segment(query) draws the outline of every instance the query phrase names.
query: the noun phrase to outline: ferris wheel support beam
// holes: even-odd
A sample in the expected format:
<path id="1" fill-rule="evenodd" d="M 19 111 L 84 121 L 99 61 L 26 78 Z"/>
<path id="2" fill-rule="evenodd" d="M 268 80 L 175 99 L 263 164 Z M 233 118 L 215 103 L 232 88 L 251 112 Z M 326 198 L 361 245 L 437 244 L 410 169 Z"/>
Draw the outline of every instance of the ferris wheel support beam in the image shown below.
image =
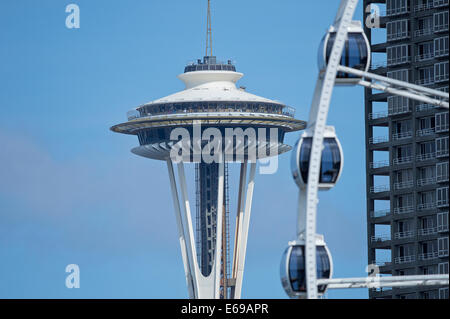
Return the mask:
<path id="1" fill-rule="evenodd" d="M 398 276 L 379 277 L 379 276 L 366 277 L 333 279 L 321 279 L 317 280 L 317 285 L 326 285 L 330 289 L 360 288 L 370 288 L 393 287 L 425 286 L 445 285 L 449 285 L 449 276 L 444 274 L 445 275 L 420 275 Z"/>
<path id="2" fill-rule="evenodd" d="M 449 94 L 438 90 L 431 89 L 406 82 L 397 80 L 363 71 L 340 65 L 338 67 L 338 71 L 355 75 L 362 78 L 367 78 L 373 80 L 373 82 L 362 80 L 358 82 L 359 85 L 370 88 L 383 91 L 397 96 L 401 96 L 405 97 L 444 108 L 449 108 Z M 438 98 L 442 98 L 444 100 L 436 99 Z"/>
<path id="3" fill-rule="evenodd" d="M 308 181 L 306 192 L 305 237 L 306 281 L 307 287 L 307 298 L 312 299 L 317 299 L 318 295 L 317 287 L 316 262 L 316 248 L 315 244 L 316 234 L 316 214 L 318 198 L 318 189 L 323 142 L 323 138 L 326 126 L 326 121 L 332 94 L 339 65 L 347 36 L 348 28 L 351 24 L 352 18 L 358 2 L 357 0 L 342 0 L 334 23 L 337 31 L 335 40 L 324 76 L 318 78 L 311 108 L 308 126 L 314 133 L 312 141 L 311 154 L 309 166 Z"/>

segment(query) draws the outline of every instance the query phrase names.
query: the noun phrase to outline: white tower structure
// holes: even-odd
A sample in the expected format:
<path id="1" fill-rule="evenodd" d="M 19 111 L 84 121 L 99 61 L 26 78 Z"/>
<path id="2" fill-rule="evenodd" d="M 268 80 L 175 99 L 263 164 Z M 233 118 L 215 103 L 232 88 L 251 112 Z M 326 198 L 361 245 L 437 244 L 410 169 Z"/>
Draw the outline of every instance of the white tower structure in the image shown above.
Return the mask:
<path id="1" fill-rule="evenodd" d="M 241 292 L 256 170 L 256 160 L 273 157 L 292 149 L 283 142 L 285 133 L 300 130 L 306 126 L 305 122 L 294 118 L 294 109 L 278 102 L 251 94 L 236 86 L 236 82 L 243 76 L 230 61 L 218 62 L 215 56 L 209 55 L 185 67 L 185 72 L 177 77 L 185 84 L 185 90 L 140 106 L 128 112 L 128 121 L 110 128 L 115 132 L 138 136 L 140 146 L 133 148 L 131 152 L 147 158 L 166 161 L 167 165 L 185 274 L 190 298 L 240 298 Z M 230 259 L 229 204 L 230 193 L 228 179 L 228 163 L 236 163 L 240 165 L 239 187 L 237 191 L 237 203 L 233 255 Z M 194 220 L 187 188 L 185 163 L 195 163 L 196 215 Z M 177 165 L 178 179 L 173 165 Z"/>

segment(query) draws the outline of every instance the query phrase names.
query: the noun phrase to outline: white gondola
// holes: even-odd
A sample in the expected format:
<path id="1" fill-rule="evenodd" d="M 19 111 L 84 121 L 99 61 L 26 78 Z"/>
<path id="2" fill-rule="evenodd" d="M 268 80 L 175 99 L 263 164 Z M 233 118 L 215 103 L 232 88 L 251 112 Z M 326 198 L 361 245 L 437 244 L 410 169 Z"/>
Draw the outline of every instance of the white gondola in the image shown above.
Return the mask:
<path id="1" fill-rule="evenodd" d="M 298 298 L 302 299 L 306 298 L 306 281 L 305 258 L 305 243 L 302 237 L 298 240 L 289 242 L 289 246 L 285 251 L 283 255 L 280 267 L 280 275 L 283 288 L 290 298 Z M 328 279 L 332 278 L 333 266 L 331 255 L 326 245 L 322 235 L 316 235 L 316 249 L 317 271 L 317 279 Z M 318 286 L 318 296 L 325 294 L 327 286 L 325 285 Z"/>
<path id="2" fill-rule="evenodd" d="M 352 21 L 351 25 L 348 29 L 348 33 L 344 49 L 343 50 L 340 65 L 363 71 L 368 71 L 370 66 L 370 59 L 371 55 L 369 42 L 364 32 L 360 21 Z M 329 59 L 336 35 L 336 31 L 333 25 L 331 26 L 328 32 L 323 38 L 319 48 L 318 57 L 318 64 L 321 73 L 324 73 Z M 347 84 L 349 85 L 357 83 L 361 78 L 348 73 L 338 72 L 336 78 L 335 84 Z"/>
<path id="3" fill-rule="evenodd" d="M 333 126 L 327 126 L 325 130 L 324 136 L 321 165 L 319 184 L 319 189 L 323 190 L 327 190 L 331 188 L 336 184 L 340 177 L 343 169 L 344 159 L 341 145 L 337 137 Z M 294 180 L 300 188 L 305 188 L 307 184 L 310 156 L 313 135 L 310 130 L 305 130 L 301 137 L 297 142 L 291 155 L 291 168 Z"/>

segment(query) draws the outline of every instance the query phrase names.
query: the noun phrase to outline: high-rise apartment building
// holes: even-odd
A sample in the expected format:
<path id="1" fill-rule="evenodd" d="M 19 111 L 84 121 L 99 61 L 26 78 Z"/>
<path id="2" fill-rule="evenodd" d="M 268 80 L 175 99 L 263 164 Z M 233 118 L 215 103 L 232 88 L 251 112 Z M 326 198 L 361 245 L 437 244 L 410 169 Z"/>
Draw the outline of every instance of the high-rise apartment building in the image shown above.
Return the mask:
<path id="1" fill-rule="evenodd" d="M 367 217 L 368 262 L 378 264 L 381 275 L 449 274 L 449 225 L 448 221 L 449 201 L 449 111 L 434 106 L 370 89 L 365 90 Z M 371 44 L 373 62 L 370 72 L 447 92 L 449 88 L 449 0 L 364 0 L 364 10 L 370 5 L 380 7 L 381 17 L 378 27 L 385 30 L 376 30 L 366 23 L 365 31 Z M 449 286 L 422 286 L 422 287 L 370 289 L 369 298 L 448 298 Z M 383 41 L 377 41 L 382 33 Z"/>

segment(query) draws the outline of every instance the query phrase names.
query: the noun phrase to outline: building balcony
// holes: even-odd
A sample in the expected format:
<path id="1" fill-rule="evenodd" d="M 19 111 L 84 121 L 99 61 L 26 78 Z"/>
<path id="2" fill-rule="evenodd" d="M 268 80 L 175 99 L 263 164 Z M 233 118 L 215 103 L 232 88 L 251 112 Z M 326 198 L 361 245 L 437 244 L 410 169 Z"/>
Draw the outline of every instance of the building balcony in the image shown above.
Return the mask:
<path id="1" fill-rule="evenodd" d="M 407 6 L 403 6 L 399 7 L 391 9 L 386 9 L 386 16 L 392 16 L 404 14 L 409 13 L 409 10 Z"/>
<path id="2" fill-rule="evenodd" d="M 449 4 L 449 0 L 434 0 L 433 2 L 433 6 L 436 7 L 448 6 Z"/>
<path id="3" fill-rule="evenodd" d="M 377 186 L 374 186 L 370 187 L 370 193 L 378 193 L 390 191 L 390 186 L 388 185 L 381 185 Z"/>
<path id="4" fill-rule="evenodd" d="M 413 161 L 414 157 L 412 156 L 404 156 L 406 157 L 401 157 L 393 159 L 393 164 L 395 165 L 399 165 L 403 164 L 410 163 Z"/>
<path id="5" fill-rule="evenodd" d="M 443 224 L 439 225 L 438 223 L 437 229 L 438 233 L 444 232 L 448 232 L 449 229 L 448 224 L 447 222 L 447 224 Z"/>
<path id="6" fill-rule="evenodd" d="M 370 215 L 372 218 L 376 218 L 383 217 L 391 215 L 391 210 L 389 209 L 385 209 L 387 210 L 382 210 L 372 211 L 371 210 Z"/>
<path id="7" fill-rule="evenodd" d="M 407 256 L 395 257 L 394 260 L 395 264 L 400 264 L 411 263 L 416 261 L 416 256 L 414 255 L 411 255 Z"/>
<path id="8" fill-rule="evenodd" d="M 417 205 L 417 210 L 420 211 L 431 209 L 432 209 L 436 208 L 436 204 L 435 202 L 432 202 L 428 203 L 422 203 Z"/>
<path id="9" fill-rule="evenodd" d="M 417 155 L 416 158 L 417 161 L 423 161 L 432 160 L 436 158 L 436 152 L 429 152 L 431 153 L 426 153 Z"/>
<path id="10" fill-rule="evenodd" d="M 376 261 L 376 260 L 371 263 L 374 264 L 380 267 L 382 267 L 391 266 L 392 264 L 392 262 L 390 261 Z"/>
<path id="11" fill-rule="evenodd" d="M 449 152 L 448 149 L 443 149 L 445 150 L 440 150 L 436 151 L 436 157 L 447 157 L 449 156 Z"/>
<path id="12" fill-rule="evenodd" d="M 414 212 L 414 206 L 404 206 L 400 207 L 394 208 L 394 214 L 405 214 Z"/>
<path id="13" fill-rule="evenodd" d="M 430 60 L 434 58 L 434 53 L 428 53 L 424 54 L 418 55 L 415 57 L 416 62 L 418 62 Z"/>
<path id="14" fill-rule="evenodd" d="M 405 231 L 401 232 L 397 232 L 394 234 L 394 238 L 398 240 L 400 239 L 413 238 L 415 236 L 415 232 L 413 231 Z"/>
<path id="15" fill-rule="evenodd" d="M 414 6 L 414 12 L 419 12 L 428 10 L 433 8 L 433 3 L 431 2 L 429 3 L 423 4 L 419 4 Z"/>
<path id="16" fill-rule="evenodd" d="M 389 160 L 382 160 L 384 161 L 380 161 L 370 162 L 369 165 L 371 169 L 375 169 L 379 168 L 386 167 L 390 166 Z"/>
<path id="17" fill-rule="evenodd" d="M 390 234 L 387 234 L 383 235 L 376 235 L 371 237 L 371 242 L 373 243 L 377 243 L 386 242 L 391 240 L 391 238 Z"/>
<path id="18" fill-rule="evenodd" d="M 408 38 L 410 37 L 410 33 L 409 31 L 405 31 L 403 32 L 399 32 L 391 34 L 387 34 L 387 41 L 393 41 Z"/>
<path id="19" fill-rule="evenodd" d="M 378 137 L 373 137 L 369 138 L 369 144 L 376 144 L 389 142 L 389 140 L 388 136 L 376 136 Z"/>
<path id="20" fill-rule="evenodd" d="M 432 185 L 436 183 L 436 178 L 434 177 L 429 177 L 427 178 L 422 178 L 417 180 L 417 186 L 421 186 Z"/>
<path id="21" fill-rule="evenodd" d="M 390 116 L 396 115 L 403 114 L 411 112 L 411 107 L 410 109 L 409 105 L 403 105 L 405 106 L 401 106 L 393 108 L 389 108 L 388 113 L 389 117 Z"/>
<path id="22" fill-rule="evenodd" d="M 425 78 L 423 79 L 419 79 L 415 81 L 415 84 L 418 85 L 433 85 L 435 83 L 435 79 L 433 78 Z"/>
<path id="23" fill-rule="evenodd" d="M 448 22 L 447 24 L 435 25 L 434 28 L 434 32 L 436 33 L 441 32 L 448 31 L 448 26 L 449 28 Z"/>
<path id="24" fill-rule="evenodd" d="M 387 118 L 388 116 L 388 111 L 380 111 L 382 112 L 369 113 L 368 118 L 369 120 L 373 120 L 381 118 Z"/>
<path id="25" fill-rule="evenodd" d="M 421 236 L 425 236 L 437 234 L 438 232 L 438 227 L 433 227 L 429 228 L 425 228 L 421 229 L 418 230 L 418 234 Z"/>
<path id="26" fill-rule="evenodd" d="M 414 184 L 413 180 L 409 180 L 411 181 L 398 182 L 394 183 L 394 190 L 398 190 L 410 188 L 414 186 Z"/>
<path id="27" fill-rule="evenodd" d="M 449 180 L 449 176 L 448 174 L 446 175 L 437 175 L 436 177 L 436 181 L 437 183 L 448 182 Z"/>
<path id="28" fill-rule="evenodd" d="M 416 107 L 416 112 L 421 112 L 430 110 L 434 109 L 439 108 L 438 106 L 430 104 L 422 103 L 423 104 L 418 104 Z"/>
<path id="29" fill-rule="evenodd" d="M 422 29 L 416 30 L 414 32 L 414 37 L 419 37 L 426 36 L 430 35 L 434 33 L 434 29 L 432 28 L 424 28 L 426 29 Z"/>
<path id="30" fill-rule="evenodd" d="M 434 83 L 447 82 L 449 79 L 449 74 L 445 74 L 443 75 L 435 75 L 434 79 Z"/>
<path id="31" fill-rule="evenodd" d="M 449 49 L 442 49 L 440 50 L 435 50 L 434 55 L 436 57 L 444 57 L 449 55 Z"/>
<path id="32" fill-rule="evenodd" d="M 436 206 L 439 207 L 448 207 L 449 205 L 449 201 L 447 197 L 446 199 L 438 200 L 436 202 Z"/>
<path id="33" fill-rule="evenodd" d="M 447 132 L 449 131 L 449 125 L 448 123 L 446 124 L 442 124 L 436 127 L 435 129 L 436 133 Z"/>
<path id="34" fill-rule="evenodd" d="M 428 253 L 422 253 L 418 255 L 418 259 L 421 261 L 423 261 L 435 259 L 439 257 L 439 253 L 437 252 L 432 252 Z"/>
<path id="35" fill-rule="evenodd" d="M 426 136 L 431 135 L 435 133 L 435 128 L 424 128 L 426 129 L 421 129 L 416 131 L 416 135 L 419 136 Z"/>
<path id="36" fill-rule="evenodd" d="M 438 257 L 448 257 L 449 255 L 449 250 L 447 249 L 441 249 L 443 250 L 439 250 L 438 253 Z"/>
<path id="37" fill-rule="evenodd" d="M 400 140 L 410 138 L 413 136 L 413 132 L 411 131 L 407 131 L 405 132 L 401 132 L 392 134 L 392 140 Z"/>
<path id="38" fill-rule="evenodd" d="M 387 65 L 390 66 L 398 65 L 406 63 L 410 63 L 411 61 L 411 57 L 407 56 L 409 57 L 404 57 L 388 59 L 387 61 Z"/>

